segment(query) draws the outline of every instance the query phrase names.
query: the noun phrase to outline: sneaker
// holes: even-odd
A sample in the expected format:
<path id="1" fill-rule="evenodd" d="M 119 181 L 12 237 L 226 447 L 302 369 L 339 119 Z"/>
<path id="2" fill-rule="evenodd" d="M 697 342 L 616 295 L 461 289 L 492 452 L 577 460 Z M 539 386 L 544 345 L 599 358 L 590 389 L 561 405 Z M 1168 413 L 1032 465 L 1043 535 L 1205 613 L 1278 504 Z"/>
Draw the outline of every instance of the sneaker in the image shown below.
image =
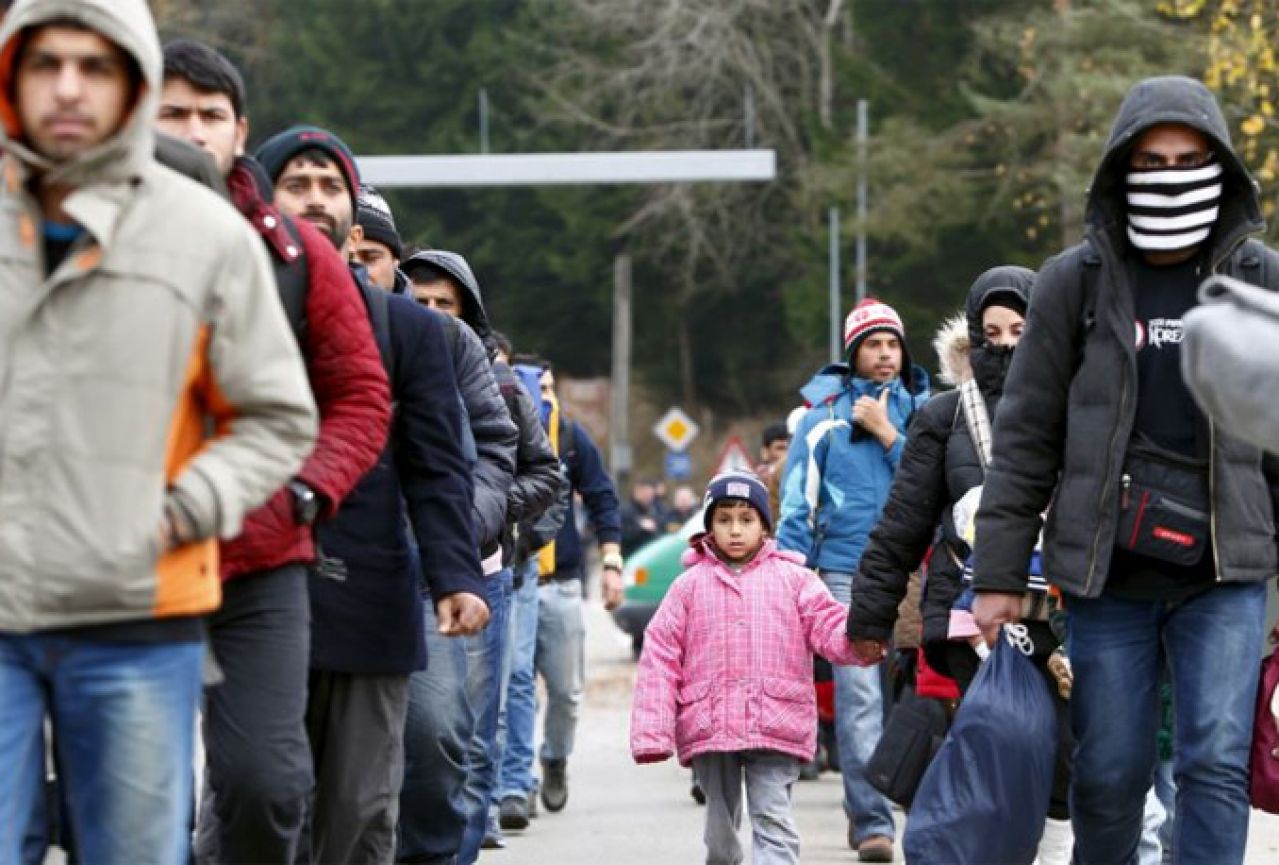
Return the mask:
<path id="1" fill-rule="evenodd" d="M 518 796 L 509 796 L 502 799 L 499 808 L 498 824 L 501 830 L 518 831 L 526 829 L 529 823 L 529 813 L 528 800 Z"/>
<path id="2" fill-rule="evenodd" d="M 859 862 L 882 863 L 893 863 L 894 853 L 893 840 L 886 836 L 871 836 L 861 841 L 857 846 L 858 858 Z"/>
<path id="3" fill-rule="evenodd" d="M 492 849 L 503 849 L 507 846 L 506 841 L 499 826 L 497 816 L 490 814 L 487 821 L 485 834 L 481 843 L 481 849 L 491 850 Z"/>
<path id="4" fill-rule="evenodd" d="M 566 806 L 568 795 L 566 772 L 566 760 L 542 761 L 543 775 L 541 793 L 542 804 L 551 812 L 559 812 Z"/>

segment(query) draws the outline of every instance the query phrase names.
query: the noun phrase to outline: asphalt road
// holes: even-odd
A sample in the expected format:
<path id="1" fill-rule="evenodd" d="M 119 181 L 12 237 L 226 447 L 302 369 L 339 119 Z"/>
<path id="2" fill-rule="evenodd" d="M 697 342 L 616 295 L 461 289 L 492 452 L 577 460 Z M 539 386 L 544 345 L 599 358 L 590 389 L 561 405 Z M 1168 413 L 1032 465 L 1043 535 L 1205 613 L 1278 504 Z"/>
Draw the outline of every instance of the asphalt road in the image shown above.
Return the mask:
<path id="1" fill-rule="evenodd" d="M 639 767 L 631 761 L 627 742 L 630 696 L 634 675 L 629 640 L 617 630 L 596 599 L 588 602 L 588 683 L 574 758 L 570 762 L 570 796 L 567 808 L 559 814 L 542 814 L 525 833 L 509 836 L 506 850 L 486 851 L 480 861 L 492 865 L 668 865 L 703 862 L 702 811 L 689 796 L 689 774 L 673 762 Z M 796 784 L 795 811 L 802 840 L 802 861 L 807 865 L 856 862 L 856 855 L 847 848 L 838 774 L 825 774 L 820 781 Z M 1246 865 L 1272 865 L 1279 862 L 1279 817 L 1253 812 Z M 743 848 L 749 851 L 748 826 L 742 832 Z"/>

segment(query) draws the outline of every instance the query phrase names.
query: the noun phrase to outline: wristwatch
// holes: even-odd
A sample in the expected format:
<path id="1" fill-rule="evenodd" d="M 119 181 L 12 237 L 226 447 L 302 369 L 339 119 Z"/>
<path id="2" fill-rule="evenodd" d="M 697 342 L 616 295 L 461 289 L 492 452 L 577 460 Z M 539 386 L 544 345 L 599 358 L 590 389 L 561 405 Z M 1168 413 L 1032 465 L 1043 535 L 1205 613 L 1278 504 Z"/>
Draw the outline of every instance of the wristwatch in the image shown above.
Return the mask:
<path id="1" fill-rule="evenodd" d="M 603 569 L 611 569 L 619 572 L 623 571 L 624 563 L 623 557 L 618 553 L 610 553 L 603 556 L 601 561 Z"/>
<path id="2" fill-rule="evenodd" d="M 312 525 L 318 517 L 321 507 L 321 503 L 318 495 L 308 484 L 294 478 L 286 485 L 293 497 L 293 514 L 295 523 L 299 525 Z"/>

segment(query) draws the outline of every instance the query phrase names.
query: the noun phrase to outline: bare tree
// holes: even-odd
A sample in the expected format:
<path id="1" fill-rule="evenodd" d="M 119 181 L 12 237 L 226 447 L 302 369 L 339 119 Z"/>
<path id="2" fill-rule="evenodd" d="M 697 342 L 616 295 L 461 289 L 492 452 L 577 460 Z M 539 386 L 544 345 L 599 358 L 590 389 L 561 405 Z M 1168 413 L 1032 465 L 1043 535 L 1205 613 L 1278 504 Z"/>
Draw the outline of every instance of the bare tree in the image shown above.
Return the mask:
<path id="1" fill-rule="evenodd" d="M 529 49 L 541 52 L 543 71 L 531 83 L 543 96 L 545 122 L 570 126 L 585 133 L 589 146 L 664 149 L 741 147 L 746 137 L 744 94 L 748 87 L 755 105 L 756 140 L 778 151 L 782 183 L 763 187 L 721 186 L 667 186 L 650 189 L 616 232 L 635 238 L 638 254 L 680 263 L 678 293 L 681 309 L 688 309 L 704 291 L 733 291 L 737 266 L 768 243 L 778 207 L 802 214 L 803 179 L 812 161 L 807 119 L 816 116 L 826 129 L 833 124 L 834 78 L 832 53 L 843 0 L 542 0 L 535 7 L 555 22 L 546 29 L 553 40 Z M 680 315 L 677 338 L 683 397 L 696 404 L 693 343 L 686 316 Z"/>

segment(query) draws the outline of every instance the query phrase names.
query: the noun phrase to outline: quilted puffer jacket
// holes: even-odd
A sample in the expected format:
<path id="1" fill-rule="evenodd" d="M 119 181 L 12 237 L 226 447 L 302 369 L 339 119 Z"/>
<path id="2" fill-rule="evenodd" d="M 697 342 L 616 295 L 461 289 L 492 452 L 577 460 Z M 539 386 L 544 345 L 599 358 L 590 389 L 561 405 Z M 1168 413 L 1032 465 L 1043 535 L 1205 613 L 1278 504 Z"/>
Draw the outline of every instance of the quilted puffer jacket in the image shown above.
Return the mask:
<path id="1" fill-rule="evenodd" d="M 860 665 L 844 632 L 846 610 L 796 553 L 780 551 L 770 539 L 739 574 L 722 561 L 706 536 L 695 536 L 682 560 L 687 570 L 674 582 L 645 633 L 631 716 L 631 751 L 636 762 L 657 762 L 676 753 L 684 766 L 702 753 L 768 749 L 810 761 L 816 750 L 817 708 L 812 676 L 814 653 L 842 665 Z"/>

